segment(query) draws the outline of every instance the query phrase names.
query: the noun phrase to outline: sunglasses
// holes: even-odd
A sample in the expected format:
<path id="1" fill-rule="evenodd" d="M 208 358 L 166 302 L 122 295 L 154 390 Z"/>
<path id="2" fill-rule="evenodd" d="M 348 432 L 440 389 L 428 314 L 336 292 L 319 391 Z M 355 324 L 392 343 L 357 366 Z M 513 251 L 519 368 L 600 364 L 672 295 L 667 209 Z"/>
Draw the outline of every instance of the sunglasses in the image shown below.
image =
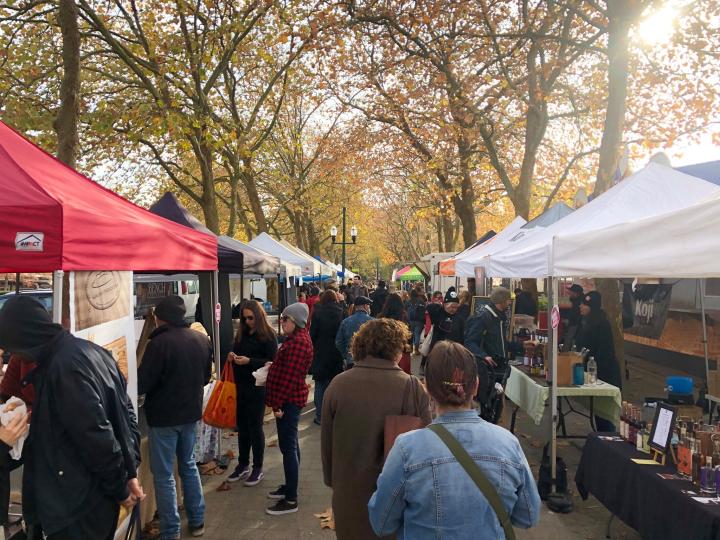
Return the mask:
<path id="1" fill-rule="evenodd" d="M 253 321 L 255 320 L 254 316 L 244 316 L 242 317 L 244 321 Z"/>

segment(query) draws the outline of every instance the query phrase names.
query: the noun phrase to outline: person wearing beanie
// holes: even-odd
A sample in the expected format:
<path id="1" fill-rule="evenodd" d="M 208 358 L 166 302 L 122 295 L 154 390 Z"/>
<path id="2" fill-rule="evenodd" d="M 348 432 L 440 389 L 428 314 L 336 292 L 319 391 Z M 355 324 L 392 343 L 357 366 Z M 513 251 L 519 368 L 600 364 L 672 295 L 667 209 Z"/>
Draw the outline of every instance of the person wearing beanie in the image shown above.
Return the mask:
<path id="1" fill-rule="evenodd" d="M 32 360 L 38 367 L 27 376 L 36 389 L 29 437 L 24 446 L 23 497 L 26 522 L 35 530 L 39 526 L 48 538 L 81 538 L 113 539 L 121 506 L 131 507 L 145 497 L 137 478 L 140 438 L 134 409 L 126 390 L 126 382 L 111 354 L 100 346 L 74 336 L 53 321 L 43 305 L 29 296 L 17 295 L 6 302 L 0 312 L 0 348 L 27 362 Z"/>
<path id="2" fill-rule="evenodd" d="M 464 339 L 466 320 L 466 313 L 459 313 L 460 305 L 460 300 L 453 286 L 446 292 L 443 303 L 434 303 L 428 304 L 426 310 L 432 326 L 432 335 L 430 347 L 430 352 L 438 342 L 447 340 L 462 344 Z M 427 362 L 427 356 L 424 356 L 421 361 L 421 374 L 424 374 L 425 367 Z"/>
<path id="3" fill-rule="evenodd" d="M 575 344 L 578 350 L 585 348 L 590 351 L 590 356 L 594 357 L 597 364 L 597 376 L 601 380 L 622 389 L 622 382 L 619 364 L 616 357 L 611 323 L 602 308 L 602 298 L 600 293 L 596 291 L 591 291 L 584 294 L 581 300 L 580 310 L 582 317 L 575 340 Z M 615 432 L 615 427 L 613 423 L 596 415 L 595 420 L 599 432 Z"/>
<path id="4" fill-rule="evenodd" d="M 478 400 L 486 404 L 495 381 L 494 372 L 509 368 L 507 361 L 508 360 L 506 327 L 507 319 L 506 311 L 510 305 L 511 293 L 506 287 L 494 287 L 490 295 L 490 302 L 482 307 L 479 312 L 468 320 L 465 333 L 465 346 L 476 358 L 478 365 L 478 371 L 482 374 L 481 378 L 485 383 L 478 389 Z"/>
<path id="5" fill-rule="evenodd" d="M 359 296 L 354 298 L 353 305 L 353 311 L 351 315 L 342 321 L 335 337 L 335 346 L 343 356 L 345 369 L 350 369 L 354 362 L 351 351 L 351 343 L 353 337 L 366 322 L 374 318 L 369 314 L 373 301 L 369 298 L 364 296 Z"/>
<path id="6" fill-rule="evenodd" d="M 192 536 L 201 536 L 204 532 L 205 505 L 200 477 L 194 455 L 197 422 L 202 416 L 204 387 L 210 380 L 213 351 L 210 341 L 207 336 L 191 329 L 185 318 L 186 314 L 184 301 L 179 296 L 170 296 L 161 300 L 153 312 L 158 328 L 152 333 L 138 370 L 138 395 L 145 395 L 144 408 L 149 429 L 150 463 L 154 479 L 161 538 L 173 539 L 181 537 L 181 526 L 174 477 L 175 461 L 182 484 L 189 531 Z"/>
<path id="7" fill-rule="evenodd" d="M 298 485 L 300 458 L 298 435 L 298 426 L 300 413 L 307 403 L 309 390 L 306 380 L 313 358 L 313 345 L 307 327 L 309 312 L 307 305 L 295 302 L 284 309 L 280 318 L 283 332 L 286 338 L 279 349 L 273 362 L 270 366 L 267 378 L 265 402 L 272 410 L 276 420 L 279 448 L 282 454 L 285 482 L 275 490 L 269 493 L 267 497 L 277 500 L 275 504 L 265 510 L 269 515 L 281 515 L 298 512 Z"/>

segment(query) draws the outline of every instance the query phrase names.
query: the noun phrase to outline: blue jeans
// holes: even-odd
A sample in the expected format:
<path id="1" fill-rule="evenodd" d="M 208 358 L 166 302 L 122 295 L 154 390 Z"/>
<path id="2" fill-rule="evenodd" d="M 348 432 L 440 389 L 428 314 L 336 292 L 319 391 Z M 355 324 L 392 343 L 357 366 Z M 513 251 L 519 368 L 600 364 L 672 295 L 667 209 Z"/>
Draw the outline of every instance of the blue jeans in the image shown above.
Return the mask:
<path id="1" fill-rule="evenodd" d="M 194 455 L 195 435 L 196 423 L 166 427 L 149 427 L 150 459 L 151 470 L 154 477 L 155 494 L 160 522 L 160 539 L 180 538 L 181 526 L 177 503 L 177 496 L 174 475 L 174 463 L 177 456 L 178 471 L 182 484 L 184 497 L 183 501 L 190 526 L 197 526 L 204 523 L 205 504 L 201 482 Z"/>
<path id="2" fill-rule="evenodd" d="M 277 432 L 278 436 L 278 445 L 283 457 L 283 464 L 285 479 L 283 490 L 286 500 L 296 502 L 297 498 L 300 458 L 300 451 L 298 437 L 298 425 L 301 408 L 294 404 L 285 403 L 282 408 L 283 414 L 282 418 L 276 419 Z"/>
<path id="3" fill-rule="evenodd" d="M 322 411 L 324 394 L 326 390 L 330 383 L 330 381 L 322 381 L 316 380 L 315 383 L 314 395 L 315 417 L 316 421 L 319 422 L 321 421 L 321 415 Z"/>
<path id="4" fill-rule="evenodd" d="M 415 321 L 411 321 L 410 325 L 413 337 L 413 345 L 415 349 L 418 349 L 420 345 L 420 340 L 424 327 L 424 322 Z"/>

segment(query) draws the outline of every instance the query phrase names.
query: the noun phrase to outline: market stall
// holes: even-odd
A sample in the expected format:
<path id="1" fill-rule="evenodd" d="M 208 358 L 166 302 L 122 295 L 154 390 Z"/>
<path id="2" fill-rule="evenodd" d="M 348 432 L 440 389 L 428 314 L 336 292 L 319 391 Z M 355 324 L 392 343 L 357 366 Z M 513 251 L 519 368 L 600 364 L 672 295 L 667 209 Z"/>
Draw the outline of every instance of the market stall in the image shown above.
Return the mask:
<path id="1" fill-rule="evenodd" d="M 76 335 L 96 342 L 111 351 L 128 382 L 128 391 L 137 409 L 137 378 L 132 301 L 132 271 L 173 272 L 185 270 L 213 273 L 217 270 L 217 240 L 201 232 L 192 231 L 140 208 L 75 171 L 0 122 L 0 184 L 3 196 L 0 200 L 0 272 L 53 272 L 53 318 Z"/>
<path id="2" fill-rule="evenodd" d="M 553 224 L 540 230 L 517 245 L 486 256 L 482 264 L 485 274 L 492 277 L 549 278 L 551 282 L 549 301 L 549 310 L 555 310 L 558 300 L 558 277 L 568 276 L 554 265 L 560 261 L 554 248 L 556 235 L 585 232 L 589 234 L 607 227 L 646 217 L 655 216 L 687 207 L 702 201 L 720 192 L 717 186 L 658 164 L 652 163 L 613 187 L 584 206 Z M 555 476 L 556 438 L 558 419 L 558 381 L 553 377 L 551 392 L 551 417 L 553 421 L 551 433 L 551 462 L 553 479 Z M 552 373 L 557 373 L 557 326 L 553 325 L 550 343 Z M 597 240 L 589 239 L 582 252 L 589 252 L 599 247 Z M 588 275 L 597 275 L 593 268 L 588 267 Z M 618 261 L 625 260 L 628 256 L 620 255 Z"/>

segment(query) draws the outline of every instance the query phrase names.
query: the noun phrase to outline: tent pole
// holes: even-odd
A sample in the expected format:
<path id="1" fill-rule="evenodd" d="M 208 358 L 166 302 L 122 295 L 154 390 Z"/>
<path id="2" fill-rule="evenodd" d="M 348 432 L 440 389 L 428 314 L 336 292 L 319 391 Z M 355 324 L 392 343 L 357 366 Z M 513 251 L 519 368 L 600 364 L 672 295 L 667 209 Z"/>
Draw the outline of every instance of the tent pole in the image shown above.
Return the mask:
<path id="1" fill-rule="evenodd" d="M 698 289 L 700 297 L 701 314 L 702 322 L 702 330 L 703 334 L 702 339 L 704 354 L 706 373 L 706 381 L 707 393 L 710 393 L 709 382 L 710 384 L 709 371 L 709 355 L 708 350 L 707 329 L 705 307 L 705 279 L 698 279 Z"/>
<path id="2" fill-rule="evenodd" d="M 244 300 L 244 270 L 243 270 L 240 275 L 241 284 L 240 285 L 240 303 L 241 305 Z M 241 316 L 242 318 L 242 313 Z"/>
<path id="3" fill-rule="evenodd" d="M 219 271 L 213 271 L 212 276 L 213 283 L 212 284 L 213 325 L 213 337 L 216 372 L 219 376 L 221 372 L 220 343 L 220 313 L 219 290 Z"/>
<path id="4" fill-rule="evenodd" d="M 20 292 L 20 278 L 21 274 L 20 273 L 16 273 L 15 280 L 15 290 L 16 294 L 19 294 Z"/>
<path id="5" fill-rule="evenodd" d="M 64 271 L 58 270 L 53 272 L 53 299 L 52 312 L 53 322 L 60 324 L 62 324 L 62 317 L 63 291 Z"/>
<path id="6" fill-rule="evenodd" d="M 556 441 L 558 419 L 557 406 L 557 391 L 558 339 L 558 329 L 552 325 L 552 314 L 553 308 L 558 302 L 559 290 L 557 278 L 551 276 L 549 289 L 550 297 L 548 304 L 548 325 L 551 330 L 551 341 L 550 339 L 552 373 L 551 390 L 551 412 L 552 422 L 551 445 L 551 463 L 552 491 L 556 493 L 556 473 L 557 439 Z"/>

